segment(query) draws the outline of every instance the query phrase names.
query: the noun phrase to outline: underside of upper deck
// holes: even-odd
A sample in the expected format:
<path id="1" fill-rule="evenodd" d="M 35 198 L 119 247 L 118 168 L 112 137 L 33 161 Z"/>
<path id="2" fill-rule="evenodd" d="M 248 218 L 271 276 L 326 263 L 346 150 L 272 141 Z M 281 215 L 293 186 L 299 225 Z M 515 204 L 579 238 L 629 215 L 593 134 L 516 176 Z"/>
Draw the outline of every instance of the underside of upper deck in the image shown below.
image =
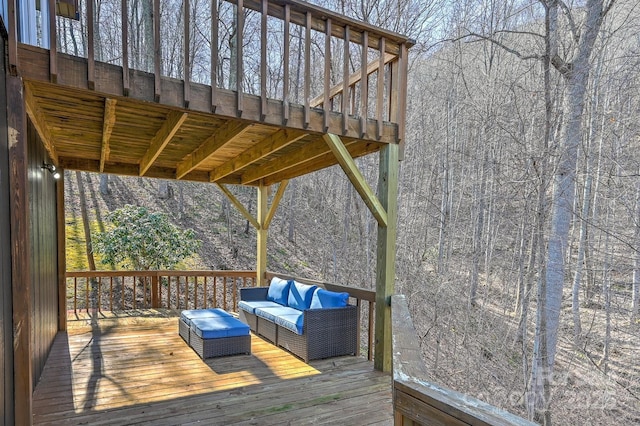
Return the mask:
<path id="1" fill-rule="evenodd" d="M 151 177 L 249 185 L 269 185 L 337 164 L 337 157 L 323 137 L 327 134 L 337 135 L 352 159 L 381 150 L 385 145 L 403 143 L 407 52 L 413 41 L 303 2 L 273 0 L 258 2 L 229 2 L 193 7 L 186 0 L 176 6 L 183 8 L 178 22 L 169 23 L 157 0 L 153 2 L 153 31 L 148 31 L 131 16 L 140 12 L 125 0 L 121 2 L 121 13 L 104 22 L 105 11 L 97 14 L 92 3 L 78 10 L 78 20 L 58 17 L 51 22 L 43 47 L 17 42 L 10 67 L 23 78 L 27 112 L 55 165 L 67 169 Z M 195 15 L 211 13 L 212 19 L 199 21 Z"/>

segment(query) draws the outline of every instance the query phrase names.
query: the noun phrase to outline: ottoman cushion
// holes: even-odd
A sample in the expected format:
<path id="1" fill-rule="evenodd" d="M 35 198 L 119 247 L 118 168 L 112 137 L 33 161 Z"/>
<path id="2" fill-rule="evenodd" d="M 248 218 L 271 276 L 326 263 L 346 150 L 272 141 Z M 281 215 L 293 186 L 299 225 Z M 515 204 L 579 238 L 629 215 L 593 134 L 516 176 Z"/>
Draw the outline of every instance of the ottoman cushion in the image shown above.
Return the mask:
<path id="1" fill-rule="evenodd" d="M 217 317 L 231 317 L 233 316 L 222 309 L 218 308 L 214 308 L 212 309 L 183 310 L 180 315 L 180 318 L 184 321 L 187 326 L 191 326 L 191 320 L 200 318 Z"/>
<path id="2" fill-rule="evenodd" d="M 195 334 L 203 339 L 213 339 L 229 337 L 245 336 L 250 334 L 249 326 L 236 319 L 231 316 L 227 317 L 215 317 L 192 319 L 191 322 L 191 328 Z"/>

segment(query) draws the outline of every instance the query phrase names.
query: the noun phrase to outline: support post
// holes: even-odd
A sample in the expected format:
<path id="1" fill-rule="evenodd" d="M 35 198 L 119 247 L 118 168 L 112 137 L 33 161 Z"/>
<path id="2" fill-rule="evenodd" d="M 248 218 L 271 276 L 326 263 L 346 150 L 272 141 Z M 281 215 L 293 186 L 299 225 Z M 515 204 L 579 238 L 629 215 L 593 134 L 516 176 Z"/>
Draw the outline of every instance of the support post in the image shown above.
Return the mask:
<path id="1" fill-rule="evenodd" d="M 27 171 L 27 122 L 22 80 L 20 77 L 8 76 L 6 81 L 7 91 L 8 117 L 9 173 L 11 221 L 11 253 L 12 273 L 14 380 L 15 425 L 32 424 L 32 404 L 33 382 L 31 361 L 32 357 L 31 338 L 31 293 L 29 215 L 29 201 Z"/>
<path id="2" fill-rule="evenodd" d="M 392 370 L 392 347 L 390 298 L 394 291 L 395 273 L 395 252 L 397 217 L 397 206 L 399 155 L 399 146 L 395 144 L 388 144 L 380 151 L 378 193 L 379 199 L 387 214 L 387 226 L 378 224 L 377 250 L 376 285 L 375 338 L 375 345 L 374 367 L 378 370 L 387 372 Z"/>
<path id="3" fill-rule="evenodd" d="M 57 234 L 58 271 L 58 331 L 66 331 L 67 327 L 66 289 L 66 241 L 65 214 L 64 203 L 65 199 L 64 194 L 65 186 L 64 171 L 60 169 L 60 178 L 56 183 Z"/>
<path id="4" fill-rule="evenodd" d="M 159 278 L 157 274 L 151 277 L 151 305 L 153 309 L 156 309 L 160 307 L 159 292 Z M 196 297 L 195 301 L 197 304 L 197 299 Z"/>
<path id="5" fill-rule="evenodd" d="M 257 229 L 257 263 L 256 267 L 257 277 L 257 285 L 262 286 L 266 285 L 267 244 L 268 232 L 267 220 L 268 212 L 268 186 L 261 184 L 257 188 L 257 219 L 259 226 Z"/>

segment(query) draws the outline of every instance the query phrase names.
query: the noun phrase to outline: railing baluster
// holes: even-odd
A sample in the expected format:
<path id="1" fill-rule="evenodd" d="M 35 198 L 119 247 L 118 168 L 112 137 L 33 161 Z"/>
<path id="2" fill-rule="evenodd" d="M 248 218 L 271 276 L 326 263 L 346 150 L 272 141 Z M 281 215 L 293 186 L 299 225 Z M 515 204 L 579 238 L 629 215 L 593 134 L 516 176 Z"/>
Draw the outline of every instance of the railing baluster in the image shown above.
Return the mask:
<path id="1" fill-rule="evenodd" d="M 384 100 L 385 72 L 384 74 L 385 64 L 384 57 L 386 52 L 385 51 L 385 39 L 383 36 L 380 40 L 380 50 L 379 55 L 380 55 L 378 68 L 377 75 L 377 97 L 376 112 L 377 124 L 376 122 L 377 134 L 376 136 L 379 140 L 382 136 L 382 132 L 383 116 L 384 112 L 383 108 L 384 104 Z"/>
<path id="2" fill-rule="evenodd" d="M 261 16 L 261 53 L 260 74 L 261 88 L 260 111 L 260 121 L 264 121 L 266 117 L 267 111 L 267 40 L 267 22 L 268 0 L 262 0 L 261 5 L 262 5 Z"/>
<path id="3" fill-rule="evenodd" d="M 235 312 L 237 312 L 237 281 L 235 277 L 232 277 L 232 294 L 233 300 L 232 298 L 233 310 Z"/>
<path id="4" fill-rule="evenodd" d="M 367 134 L 368 98 L 368 76 L 367 72 L 368 56 L 368 31 L 363 31 L 363 38 L 361 62 L 360 100 L 360 105 L 361 109 L 360 114 L 361 127 L 360 132 L 360 137 L 365 138 Z M 353 92 L 355 98 L 355 89 Z"/>
<path id="5" fill-rule="evenodd" d="M 349 25 L 345 25 L 344 34 L 344 42 L 343 65 L 343 76 L 342 103 L 341 110 L 343 122 L 342 131 L 343 135 L 346 135 L 348 130 L 348 109 L 349 95 L 348 97 L 349 89 L 349 69 L 350 53 L 349 49 L 350 31 Z"/>
<path id="6" fill-rule="evenodd" d="M 284 43 L 283 51 L 284 59 L 283 65 L 284 69 L 283 76 L 283 125 L 286 125 L 289 119 L 289 71 L 290 61 L 289 63 L 290 55 L 290 5 L 286 4 L 284 7 Z"/>
<path id="7" fill-rule="evenodd" d="M 56 0 L 48 0 L 49 18 L 49 51 L 50 73 L 50 83 L 57 83 L 57 38 L 56 19 L 55 8 L 56 4 Z"/>
<path id="8" fill-rule="evenodd" d="M 223 309 L 226 310 L 227 308 L 227 280 L 226 276 L 224 276 L 222 277 L 223 283 Z"/>
<path id="9" fill-rule="evenodd" d="M 101 310 L 101 302 L 102 304 L 101 297 L 102 277 L 96 277 L 97 287 L 97 309 L 99 313 Z"/>
<path id="10" fill-rule="evenodd" d="M 369 301 L 368 324 L 368 360 L 372 362 L 374 353 L 373 354 L 374 331 L 374 301 Z"/>
<path id="11" fill-rule="evenodd" d="M 153 0 L 153 15 L 154 37 L 154 95 L 156 103 L 160 101 L 161 93 L 161 54 L 160 31 L 160 0 Z"/>
<path id="12" fill-rule="evenodd" d="M 184 86 L 183 93 L 184 107 L 188 109 L 190 100 L 190 7 L 189 0 L 183 0 L 184 4 L 184 65 L 183 70 Z"/>
<path id="13" fill-rule="evenodd" d="M 113 276 L 111 276 L 110 278 L 110 282 L 109 301 L 109 310 L 112 311 L 113 311 Z"/>
<path id="14" fill-rule="evenodd" d="M 207 309 L 208 305 L 207 303 L 208 301 L 207 296 L 207 292 L 208 278 L 206 274 L 204 277 L 204 289 L 203 293 L 204 301 L 204 309 Z"/>
<path id="15" fill-rule="evenodd" d="M 124 274 L 121 278 L 121 284 L 122 302 L 122 310 L 126 310 L 125 290 L 125 279 Z"/>
<path id="16" fill-rule="evenodd" d="M 217 298 L 217 276 L 214 276 L 213 289 L 213 301 L 214 303 L 213 308 L 217 308 L 218 307 Z"/>
<path id="17" fill-rule="evenodd" d="M 236 17 L 237 26 L 236 31 L 236 84 L 237 106 L 237 116 L 241 118 L 243 111 L 243 102 L 242 79 L 244 74 L 243 69 L 243 42 L 244 20 L 244 9 L 243 0 L 237 0 Z"/>
<path id="18" fill-rule="evenodd" d="M 94 0 L 87 0 L 87 25 L 88 37 L 87 41 L 88 45 L 87 57 L 88 71 L 88 87 L 91 91 L 95 89 L 95 68 L 94 25 Z"/>
<path id="19" fill-rule="evenodd" d="M 181 281 L 179 276 L 177 276 L 176 279 L 176 309 L 180 309 L 180 285 Z"/>
<path id="20" fill-rule="evenodd" d="M 310 12 L 306 12 L 305 41 L 305 63 L 304 86 L 304 124 L 305 128 L 309 126 L 310 122 L 310 98 L 311 76 L 310 67 L 311 69 L 311 33 L 312 17 Z"/>
<path id="21" fill-rule="evenodd" d="M 74 302 L 73 300 L 74 306 L 74 313 L 77 314 L 77 277 L 74 277 Z"/>
<path id="22" fill-rule="evenodd" d="M 89 310 L 89 287 L 90 277 L 87 277 L 86 281 L 85 279 L 85 305 L 86 311 L 88 314 Z"/>
<path id="23" fill-rule="evenodd" d="M 185 276 L 185 309 L 189 309 L 189 277 L 187 276 Z"/>
<path id="24" fill-rule="evenodd" d="M 325 38 L 325 45 L 324 68 L 324 89 L 323 106 L 324 110 L 323 119 L 323 132 L 327 132 L 329 127 L 329 121 L 331 109 L 330 96 L 330 86 L 331 78 L 330 80 L 331 66 L 331 40 L 332 22 L 330 18 L 326 19 Z"/>
<path id="25" fill-rule="evenodd" d="M 194 278 L 194 309 L 198 309 L 198 278 L 196 275 Z"/>
<path id="26" fill-rule="evenodd" d="M 128 9 L 128 0 L 122 0 L 121 20 L 122 26 L 122 59 L 123 81 L 123 92 L 124 96 L 128 96 L 130 88 L 129 75 L 128 52 L 128 25 L 129 27 L 128 18 L 129 14 Z"/>
<path id="27" fill-rule="evenodd" d="M 218 65 L 218 25 L 218 0 L 211 0 L 211 43 L 210 47 L 211 53 L 211 111 L 215 113 L 217 106 Z"/>
<path id="28" fill-rule="evenodd" d="M 133 280 L 133 295 L 132 299 L 133 305 L 132 309 L 134 310 L 136 309 L 136 305 L 137 291 L 136 278 L 134 275 Z"/>

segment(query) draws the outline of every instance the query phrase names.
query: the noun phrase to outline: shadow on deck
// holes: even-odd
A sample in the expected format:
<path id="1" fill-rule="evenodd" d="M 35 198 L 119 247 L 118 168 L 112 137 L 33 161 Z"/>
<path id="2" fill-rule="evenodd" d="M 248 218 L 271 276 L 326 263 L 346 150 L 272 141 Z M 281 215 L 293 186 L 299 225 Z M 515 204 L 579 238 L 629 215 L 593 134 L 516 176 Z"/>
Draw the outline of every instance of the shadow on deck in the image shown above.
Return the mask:
<path id="1" fill-rule="evenodd" d="M 390 376 L 374 370 L 371 362 L 359 357 L 343 357 L 306 363 L 257 336 L 252 336 L 252 354 L 202 360 L 178 335 L 177 311 L 149 311 L 145 317 L 122 316 L 104 317 L 98 320 L 82 319 L 69 322 L 68 333 L 58 333 L 41 379 L 34 392 L 34 424 L 155 424 L 320 424 L 392 424 L 393 417 Z"/>

